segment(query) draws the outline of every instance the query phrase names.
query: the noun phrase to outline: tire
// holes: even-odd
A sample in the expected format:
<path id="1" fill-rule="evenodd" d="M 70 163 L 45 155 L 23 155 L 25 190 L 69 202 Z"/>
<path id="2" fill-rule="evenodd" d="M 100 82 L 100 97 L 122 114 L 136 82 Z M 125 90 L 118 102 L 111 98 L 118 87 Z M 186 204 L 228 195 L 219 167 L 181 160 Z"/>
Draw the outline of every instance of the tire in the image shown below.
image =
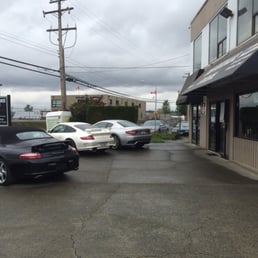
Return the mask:
<path id="1" fill-rule="evenodd" d="M 137 149 L 141 149 L 144 145 L 144 143 L 137 143 L 136 146 Z"/>
<path id="2" fill-rule="evenodd" d="M 117 135 L 113 135 L 114 142 L 115 144 L 112 148 L 112 149 L 117 150 L 121 148 L 121 145 L 119 137 Z"/>
<path id="3" fill-rule="evenodd" d="M 0 159 L 0 185 L 5 186 L 9 185 L 9 184 L 13 183 L 13 178 L 11 174 L 11 172 L 6 161 L 2 159 Z"/>
<path id="4" fill-rule="evenodd" d="M 70 146 L 75 147 L 73 148 L 77 149 L 75 142 L 71 139 L 67 139 L 68 143 L 69 141 Z"/>

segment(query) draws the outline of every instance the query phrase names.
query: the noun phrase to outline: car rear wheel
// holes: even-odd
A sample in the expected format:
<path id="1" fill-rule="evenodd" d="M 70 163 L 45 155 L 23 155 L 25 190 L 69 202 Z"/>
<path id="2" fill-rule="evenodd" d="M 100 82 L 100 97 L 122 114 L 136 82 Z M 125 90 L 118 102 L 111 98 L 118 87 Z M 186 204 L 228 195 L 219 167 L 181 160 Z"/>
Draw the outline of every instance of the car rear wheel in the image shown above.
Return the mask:
<path id="1" fill-rule="evenodd" d="M 77 149 L 75 142 L 71 139 L 67 139 L 68 143 L 69 141 L 70 146 L 75 147 L 73 148 Z"/>
<path id="2" fill-rule="evenodd" d="M 7 162 L 2 159 L 0 159 L 0 185 L 2 185 L 6 186 L 12 183 L 13 182 L 13 178 L 11 174 L 11 172 L 9 168 Z"/>
<path id="3" fill-rule="evenodd" d="M 114 143 L 114 147 L 113 145 L 112 149 L 117 150 L 121 148 L 121 145 L 119 137 L 117 135 L 113 135 Z"/>

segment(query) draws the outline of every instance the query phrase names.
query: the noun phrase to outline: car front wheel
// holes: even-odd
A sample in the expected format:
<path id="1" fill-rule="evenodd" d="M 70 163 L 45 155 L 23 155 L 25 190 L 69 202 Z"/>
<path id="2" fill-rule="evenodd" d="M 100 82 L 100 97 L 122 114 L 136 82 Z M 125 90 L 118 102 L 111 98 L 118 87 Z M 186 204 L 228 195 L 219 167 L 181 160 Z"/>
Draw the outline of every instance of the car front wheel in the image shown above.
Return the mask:
<path id="1" fill-rule="evenodd" d="M 0 159 L 0 185 L 2 185 L 6 186 L 12 183 L 13 181 L 13 179 L 9 168 L 7 162 L 2 159 Z"/>

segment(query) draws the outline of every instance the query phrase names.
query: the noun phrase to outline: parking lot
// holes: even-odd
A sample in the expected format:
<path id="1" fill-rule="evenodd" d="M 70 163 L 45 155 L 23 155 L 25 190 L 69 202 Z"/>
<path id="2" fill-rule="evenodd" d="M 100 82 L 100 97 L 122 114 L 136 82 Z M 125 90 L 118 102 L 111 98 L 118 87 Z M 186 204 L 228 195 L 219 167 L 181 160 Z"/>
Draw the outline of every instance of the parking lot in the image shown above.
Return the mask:
<path id="1" fill-rule="evenodd" d="M 132 258 L 209 257 L 257 257 L 258 227 L 258 181 L 240 175 L 229 166 L 225 161 L 215 162 L 204 152 L 180 141 L 173 141 L 165 143 L 148 145 L 142 149 L 127 148 L 119 151 L 109 150 L 104 153 L 83 153 L 80 157 L 80 169 L 58 178 L 41 178 L 34 180 L 24 180 L 8 187 L 0 187 L 1 202 L 0 223 L 0 258 L 12 257 L 32 258 L 36 257 L 71 258 L 103 258 L 115 257 Z"/>

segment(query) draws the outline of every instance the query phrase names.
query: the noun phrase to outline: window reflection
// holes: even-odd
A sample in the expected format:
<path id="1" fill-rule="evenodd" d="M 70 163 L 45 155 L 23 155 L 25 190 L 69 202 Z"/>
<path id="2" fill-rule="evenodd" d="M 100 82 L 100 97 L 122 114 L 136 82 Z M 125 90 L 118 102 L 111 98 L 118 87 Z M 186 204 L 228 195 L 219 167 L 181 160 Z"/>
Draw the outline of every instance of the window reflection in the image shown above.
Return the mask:
<path id="1" fill-rule="evenodd" d="M 238 136 L 240 137 L 249 139 L 254 140 L 258 140 L 258 92 L 254 92 L 249 94 L 239 95 L 238 98 L 239 103 L 238 116 Z"/>
<path id="2" fill-rule="evenodd" d="M 218 58 L 222 56 L 226 53 L 227 35 L 227 19 L 221 15 L 217 15 L 210 24 L 210 37 L 209 42 L 210 40 L 209 58 L 210 62 L 211 62 Z"/>
<path id="3" fill-rule="evenodd" d="M 200 69 L 201 69 L 201 50 L 202 46 L 201 42 L 202 36 L 201 34 L 194 42 L 194 61 L 193 68 L 194 72 Z"/>
<path id="4" fill-rule="evenodd" d="M 257 5 L 257 0 L 239 0 L 238 11 L 238 43 L 240 43 L 252 36 L 253 33 L 255 33 L 257 26 L 255 27 L 254 31 L 252 31 L 253 25 L 253 20 L 255 25 L 256 19 L 257 18 L 253 19 L 253 16 L 257 10 L 258 4 Z"/>

